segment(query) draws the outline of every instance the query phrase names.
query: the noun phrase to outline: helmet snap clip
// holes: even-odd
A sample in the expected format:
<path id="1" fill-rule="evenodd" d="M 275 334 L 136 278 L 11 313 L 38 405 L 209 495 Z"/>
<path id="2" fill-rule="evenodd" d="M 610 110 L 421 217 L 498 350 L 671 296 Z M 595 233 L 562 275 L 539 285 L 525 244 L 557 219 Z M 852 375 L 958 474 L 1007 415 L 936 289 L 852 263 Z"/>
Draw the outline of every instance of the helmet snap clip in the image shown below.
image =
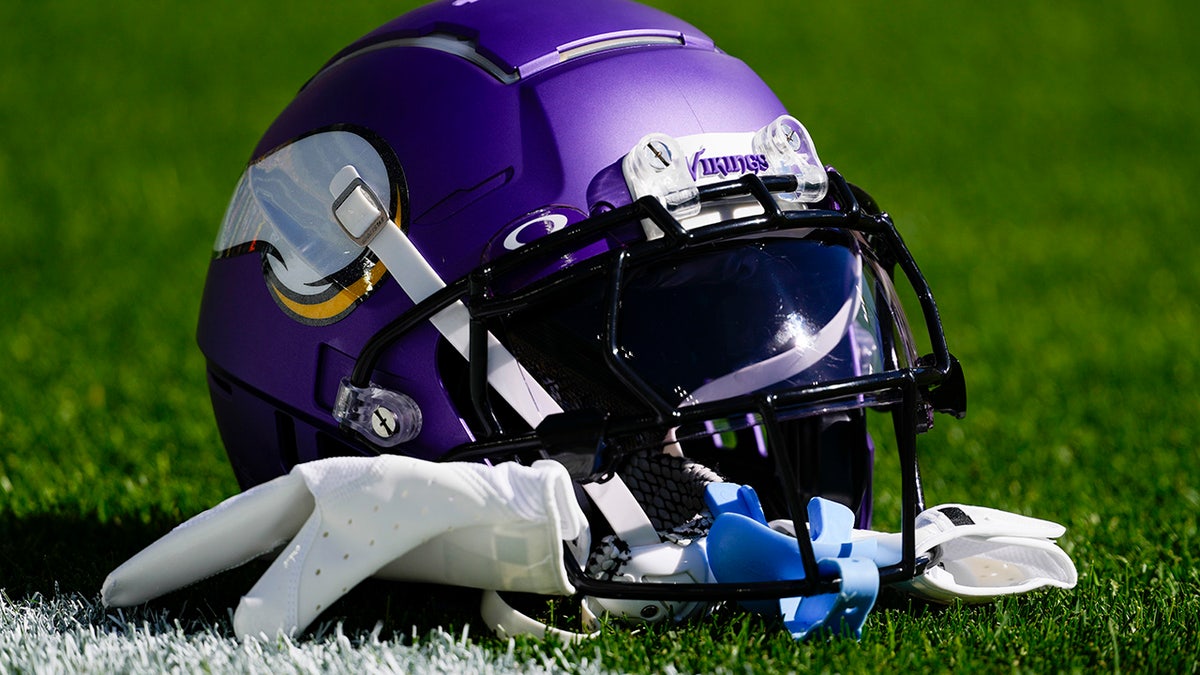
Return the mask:
<path id="1" fill-rule="evenodd" d="M 341 382 L 333 414 L 343 428 L 349 428 L 361 434 L 373 444 L 389 448 L 415 439 L 421 431 L 423 418 L 420 408 L 412 398 L 402 393 L 384 389 L 373 384 L 363 387 L 356 387 L 346 378 Z"/>
<path id="2" fill-rule="evenodd" d="M 827 173 L 821 164 L 811 137 L 801 122 L 790 115 L 782 115 L 755 133 L 752 143 L 755 152 L 766 157 L 771 172 L 778 175 L 793 175 L 797 182 L 797 191 L 779 194 L 779 198 L 792 202 L 812 203 L 823 199 L 828 189 Z"/>
<path id="3" fill-rule="evenodd" d="M 701 209 L 698 187 L 687 166 L 684 152 L 678 140 L 665 134 L 655 133 L 644 136 L 622 160 L 622 171 L 633 199 L 653 195 L 678 220 L 696 215 Z M 656 226 L 648 221 L 643 221 L 647 236 L 652 239 L 663 235 Z"/>

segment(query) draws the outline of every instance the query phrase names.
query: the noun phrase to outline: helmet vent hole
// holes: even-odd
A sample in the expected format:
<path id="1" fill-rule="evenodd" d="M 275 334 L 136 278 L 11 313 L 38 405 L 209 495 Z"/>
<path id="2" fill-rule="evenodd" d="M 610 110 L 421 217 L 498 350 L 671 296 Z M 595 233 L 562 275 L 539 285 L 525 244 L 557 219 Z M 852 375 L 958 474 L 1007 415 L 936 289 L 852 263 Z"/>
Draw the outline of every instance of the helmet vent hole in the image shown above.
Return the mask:
<path id="1" fill-rule="evenodd" d="M 290 471 L 298 462 L 295 423 L 293 418 L 282 411 L 275 410 L 275 422 L 278 448 L 286 470 Z"/>

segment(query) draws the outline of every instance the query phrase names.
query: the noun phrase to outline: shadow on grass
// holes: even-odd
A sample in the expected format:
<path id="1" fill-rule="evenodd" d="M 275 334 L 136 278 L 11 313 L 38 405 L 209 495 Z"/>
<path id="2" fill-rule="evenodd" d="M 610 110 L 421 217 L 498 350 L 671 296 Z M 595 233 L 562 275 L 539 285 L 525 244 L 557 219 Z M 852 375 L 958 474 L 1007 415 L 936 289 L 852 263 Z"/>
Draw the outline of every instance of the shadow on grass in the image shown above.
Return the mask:
<path id="1" fill-rule="evenodd" d="M 14 603 L 74 594 L 99 602 L 101 585 L 109 572 L 178 524 L 164 517 L 136 523 L 104 523 L 82 517 L 42 515 L 23 518 L 0 517 L 0 589 Z M 368 579 L 352 590 L 315 621 L 309 632 L 340 622 L 347 634 L 370 631 L 381 621 L 384 634 L 423 634 L 440 626 L 453 634 L 469 623 L 475 636 L 488 632 L 478 622 L 479 591 L 430 585 L 392 583 Z M 272 554 L 153 600 L 143 606 L 157 615 L 164 615 L 190 630 L 213 628 L 224 634 L 231 634 L 231 615 L 241 596 L 249 590 L 274 559 Z M 135 617 L 141 610 L 129 612 Z"/>

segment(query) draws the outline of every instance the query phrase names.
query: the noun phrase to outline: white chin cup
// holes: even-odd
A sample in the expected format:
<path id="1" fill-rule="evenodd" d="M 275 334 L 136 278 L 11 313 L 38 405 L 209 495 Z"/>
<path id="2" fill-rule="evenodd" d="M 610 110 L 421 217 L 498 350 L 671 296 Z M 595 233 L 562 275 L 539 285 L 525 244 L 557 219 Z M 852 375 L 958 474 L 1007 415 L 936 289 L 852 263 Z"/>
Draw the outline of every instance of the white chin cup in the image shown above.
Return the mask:
<path id="1" fill-rule="evenodd" d="M 701 538 L 684 545 L 669 542 L 631 547 L 628 560 L 621 562 L 612 578 L 613 583 L 645 584 L 660 583 L 709 583 L 714 581 L 708 566 L 705 540 Z M 704 602 L 634 600 L 612 598 L 586 597 L 584 605 L 594 614 L 656 622 L 669 618 L 679 621 L 704 614 L 711 610 L 712 605 Z"/>

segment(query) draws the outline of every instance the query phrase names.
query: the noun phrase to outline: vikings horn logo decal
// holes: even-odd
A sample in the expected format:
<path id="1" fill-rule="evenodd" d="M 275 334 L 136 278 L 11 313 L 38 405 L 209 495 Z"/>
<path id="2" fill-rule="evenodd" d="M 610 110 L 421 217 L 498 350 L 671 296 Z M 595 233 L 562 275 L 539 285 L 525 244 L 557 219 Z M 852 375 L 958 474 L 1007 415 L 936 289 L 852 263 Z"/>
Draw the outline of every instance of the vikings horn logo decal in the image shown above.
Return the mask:
<path id="1" fill-rule="evenodd" d="M 387 273 L 383 264 L 366 248 L 354 242 L 333 216 L 332 206 L 337 194 L 331 194 L 331 180 L 343 167 L 351 166 L 388 208 L 393 220 L 403 228 L 407 226 L 407 192 L 402 170 L 385 143 L 362 129 L 338 127 L 307 135 L 274 150 L 251 163 L 242 176 L 226 214 L 213 254 L 220 258 L 256 253 L 262 256 L 265 284 L 279 307 L 292 318 L 308 325 L 326 325 L 344 318 L 367 297 Z"/>
<path id="2" fill-rule="evenodd" d="M 272 251 L 263 251 L 264 272 L 268 289 L 279 307 L 295 320 L 310 325 L 325 325 L 336 322 L 347 315 L 371 293 L 384 276 L 387 268 L 370 253 L 365 253 L 353 263 L 333 277 L 328 277 L 305 285 L 304 290 L 317 289 L 316 293 L 306 294 L 294 291 L 274 273 L 275 267 L 285 262 Z"/>

